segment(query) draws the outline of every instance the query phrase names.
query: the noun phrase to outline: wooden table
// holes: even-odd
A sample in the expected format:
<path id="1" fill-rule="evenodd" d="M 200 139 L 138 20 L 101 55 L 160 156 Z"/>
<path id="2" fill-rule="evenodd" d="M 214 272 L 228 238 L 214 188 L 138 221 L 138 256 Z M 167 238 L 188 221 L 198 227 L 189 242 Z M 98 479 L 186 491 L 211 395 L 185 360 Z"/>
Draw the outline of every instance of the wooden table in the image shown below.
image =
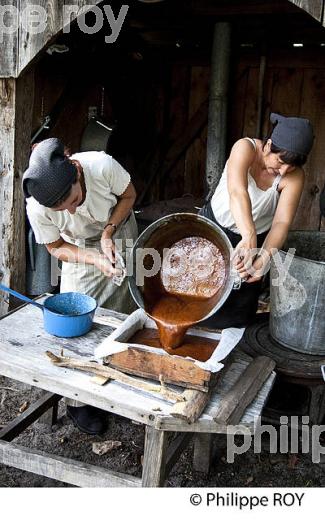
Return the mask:
<path id="1" fill-rule="evenodd" d="M 232 363 L 214 390 L 207 408 L 196 423 L 190 424 L 169 414 L 173 404 L 158 396 L 133 389 L 114 380 L 103 386 L 96 385 L 89 374 L 53 366 L 44 352 L 48 350 L 59 355 L 62 348 L 67 356 L 92 357 L 94 348 L 124 320 L 127 316 L 103 309 L 98 309 L 93 330 L 84 337 L 68 339 L 54 337 L 44 332 L 42 313 L 28 304 L 1 318 L 0 325 L 0 375 L 43 389 L 44 393 L 40 399 L 0 431 L 0 463 L 78 486 L 97 487 L 153 487 L 162 486 L 167 475 L 194 434 L 194 469 L 208 471 L 213 433 L 226 433 L 226 425 L 218 424 L 213 420 L 221 400 L 238 379 L 249 363 L 250 358 L 242 354 L 235 355 Z M 45 413 L 54 415 L 60 396 L 68 397 L 130 419 L 146 426 L 142 479 L 21 446 L 12 441 L 26 428 Z M 254 433 L 254 420 L 260 416 L 275 377 L 273 372 L 239 422 Z"/>

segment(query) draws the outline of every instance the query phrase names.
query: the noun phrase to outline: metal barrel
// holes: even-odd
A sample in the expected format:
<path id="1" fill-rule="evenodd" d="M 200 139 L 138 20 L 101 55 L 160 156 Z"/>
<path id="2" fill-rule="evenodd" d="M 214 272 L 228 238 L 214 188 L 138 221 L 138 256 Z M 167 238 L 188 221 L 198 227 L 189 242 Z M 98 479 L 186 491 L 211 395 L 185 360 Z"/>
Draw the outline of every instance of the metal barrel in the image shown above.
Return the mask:
<path id="1" fill-rule="evenodd" d="M 276 341 L 290 349 L 306 354 L 325 355 L 325 232 L 313 231 L 293 231 L 289 234 L 283 250 L 279 252 L 277 256 L 272 258 L 270 276 L 270 334 Z M 295 248 L 295 253 L 292 257 L 288 252 L 289 248 Z"/>

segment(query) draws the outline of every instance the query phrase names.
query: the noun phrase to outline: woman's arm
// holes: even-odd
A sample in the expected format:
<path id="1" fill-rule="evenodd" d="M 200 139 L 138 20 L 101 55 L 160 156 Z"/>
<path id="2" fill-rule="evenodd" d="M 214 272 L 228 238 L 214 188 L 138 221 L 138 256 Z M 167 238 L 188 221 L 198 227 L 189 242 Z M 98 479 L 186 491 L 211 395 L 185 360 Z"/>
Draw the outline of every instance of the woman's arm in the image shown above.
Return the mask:
<path id="1" fill-rule="evenodd" d="M 93 265 L 103 272 L 109 278 L 117 273 L 112 264 L 105 255 L 94 249 L 90 249 L 82 248 L 67 242 L 60 238 L 59 240 L 45 245 L 51 255 L 64 262 L 79 263 Z"/>
<path id="2" fill-rule="evenodd" d="M 280 194 L 280 196 L 276 211 L 273 219 L 271 228 L 265 240 L 261 250 L 261 256 L 257 258 L 253 265 L 253 270 L 259 271 L 266 263 L 269 259 L 274 249 L 279 250 L 283 245 L 286 239 L 297 210 L 301 196 L 304 184 L 304 172 L 301 168 L 297 168 L 294 172 L 288 173 L 285 177 L 285 184 Z M 255 276 L 250 276 L 247 282 L 254 282 L 261 278 L 261 274 L 259 277 L 257 272 Z"/>
<path id="3" fill-rule="evenodd" d="M 230 201 L 230 209 L 242 237 L 247 236 L 256 236 L 256 231 L 252 216 L 252 211 L 250 198 L 248 192 L 248 171 L 254 160 L 256 153 L 251 143 L 246 139 L 240 139 L 233 147 L 227 165 L 227 171 L 228 189 Z"/>
<path id="4" fill-rule="evenodd" d="M 115 231 L 117 226 L 127 218 L 131 211 L 133 207 L 134 203 L 136 199 L 136 191 L 131 181 L 127 188 L 122 195 L 118 198 L 118 202 L 114 208 L 109 220 L 109 224 L 114 224 L 112 225 L 107 225 L 104 229 L 101 239 L 101 246 L 103 251 L 112 263 L 114 263 L 114 246 L 112 241 L 112 237 Z"/>
<path id="5" fill-rule="evenodd" d="M 253 221 L 251 203 L 248 191 L 248 171 L 254 160 L 256 152 L 251 143 L 246 139 L 241 139 L 234 144 L 228 161 L 227 170 L 227 176 L 230 207 L 231 212 L 242 237 L 235 250 L 234 265 L 241 277 L 245 277 L 245 265 L 250 265 L 252 255 L 251 250 L 256 248 L 256 232 L 255 225 Z"/>

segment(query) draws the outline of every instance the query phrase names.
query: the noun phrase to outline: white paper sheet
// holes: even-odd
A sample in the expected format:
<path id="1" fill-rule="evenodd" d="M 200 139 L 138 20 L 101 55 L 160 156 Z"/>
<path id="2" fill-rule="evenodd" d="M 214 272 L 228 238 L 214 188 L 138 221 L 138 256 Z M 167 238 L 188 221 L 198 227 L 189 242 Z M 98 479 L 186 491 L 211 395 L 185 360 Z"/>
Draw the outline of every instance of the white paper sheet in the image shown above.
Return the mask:
<path id="1" fill-rule="evenodd" d="M 218 346 L 210 358 L 205 362 L 195 361 L 195 364 L 204 370 L 208 370 L 212 372 L 216 372 L 220 371 L 223 365 L 219 362 L 226 358 L 229 354 L 235 347 L 241 339 L 244 333 L 245 328 L 228 328 L 223 330 L 221 334 L 221 338 Z"/>

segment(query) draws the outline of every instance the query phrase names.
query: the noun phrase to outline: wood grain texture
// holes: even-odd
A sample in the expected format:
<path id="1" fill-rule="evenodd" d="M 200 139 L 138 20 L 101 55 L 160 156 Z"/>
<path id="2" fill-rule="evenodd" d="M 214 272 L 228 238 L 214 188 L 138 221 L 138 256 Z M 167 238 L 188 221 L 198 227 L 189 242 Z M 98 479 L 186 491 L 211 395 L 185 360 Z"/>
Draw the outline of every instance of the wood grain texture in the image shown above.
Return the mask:
<path id="1" fill-rule="evenodd" d="M 322 22 L 322 17 L 324 5 L 324 0 L 289 0 L 291 3 L 302 9 L 312 16 L 314 18 Z"/>
<path id="2" fill-rule="evenodd" d="M 145 434 L 145 445 L 143 462 L 142 483 L 142 487 L 161 487 L 163 484 L 165 479 L 165 475 L 168 441 L 168 434 L 163 431 L 159 431 L 147 426 Z"/>
<path id="3" fill-rule="evenodd" d="M 266 380 L 268 379 L 275 367 L 275 362 L 271 359 L 263 355 L 252 360 L 231 389 L 223 398 L 216 414 L 214 417 L 214 421 L 220 424 L 238 424 L 243 414 L 247 407 L 254 399 Z"/>
<path id="4" fill-rule="evenodd" d="M 46 46 L 52 42 L 57 34 L 63 29 L 64 19 L 64 8 L 68 5 L 75 6 L 76 12 L 71 17 L 72 22 L 85 6 L 92 6 L 100 3 L 100 0 L 38 0 L 37 4 L 45 9 L 47 14 L 46 29 L 38 34 L 34 34 L 21 22 L 25 8 L 35 4 L 32 0 L 17 0 L 16 4 L 19 13 L 18 30 L 10 35 L 4 35 L 4 46 L 1 53 L 0 64 L 0 78 L 7 77 L 17 78 L 39 53 L 45 50 Z"/>
<path id="5" fill-rule="evenodd" d="M 8 465 L 15 468 L 30 472 L 80 487 L 140 487 L 141 483 L 140 479 L 132 476 L 100 468 L 95 466 L 54 455 L 50 456 L 43 452 L 0 440 L 0 463 Z"/>
<path id="6" fill-rule="evenodd" d="M 176 403 L 170 413 L 173 417 L 181 419 L 185 421 L 189 424 L 193 424 L 201 415 L 206 406 L 209 401 L 210 397 L 210 393 L 205 393 L 198 390 L 186 390 L 183 394 L 185 401 L 183 402 Z"/>
<path id="7" fill-rule="evenodd" d="M 144 424 L 171 431 L 225 433 L 226 426 L 217 424 L 213 420 L 223 396 L 230 390 L 247 366 L 251 358 L 236 354 L 224 378 L 221 378 L 211 395 L 210 400 L 200 418 L 192 424 L 170 415 L 173 405 L 164 399 L 142 391 L 132 389 L 115 381 L 103 386 L 95 385 L 87 374 L 56 367 L 49 362 L 45 354 L 48 349 L 60 354 L 62 348 L 72 356 L 82 356 L 86 361 L 92 358 L 94 349 L 104 338 L 112 332 L 113 328 L 125 315 L 102 309 L 98 309 L 93 329 L 84 337 L 67 339 L 50 336 L 43 331 L 42 313 L 28 305 L 0 320 L 0 374 L 13 379 L 98 407 Z M 273 372 L 243 416 L 241 422 L 254 432 L 254 420 L 259 417 L 274 380 Z M 179 387 L 173 387 L 173 391 L 183 392 Z M 152 384 L 160 384 L 152 381 Z"/>
<path id="8" fill-rule="evenodd" d="M 23 173 L 27 166 L 29 157 L 34 85 L 33 71 L 22 76 L 18 80 L 10 79 L 0 79 L 0 209 L 0 271 L 3 275 L 3 283 L 21 292 L 25 292 L 25 206 L 21 183 Z M 0 298 L 0 315 L 8 311 L 8 302 Z"/>
<path id="9" fill-rule="evenodd" d="M 34 403 L 24 412 L 17 417 L 0 430 L 0 439 L 6 441 L 11 441 L 37 420 L 41 416 L 49 410 L 56 406 L 61 397 L 57 395 L 46 392 L 46 393 Z"/>
<path id="10" fill-rule="evenodd" d="M 161 355 L 132 347 L 125 351 L 105 358 L 105 363 L 112 367 L 127 373 L 158 381 L 162 374 L 164 382 L 203 391 L 208 393 L 208 387 L 211 377 L 211 373 L 200 368 L 191 361 L 186 359 L 174 358 L 168 355 Z"/>
<path id="11" fill-rule="evenodd" d="M 210 469 L 212 448 L 213 438 L 212 434 L 205 433 L 203 434 L 195 434 L 194 439 L 193 467 L 195 471 L 199 471 L 208 474 Z"/>

